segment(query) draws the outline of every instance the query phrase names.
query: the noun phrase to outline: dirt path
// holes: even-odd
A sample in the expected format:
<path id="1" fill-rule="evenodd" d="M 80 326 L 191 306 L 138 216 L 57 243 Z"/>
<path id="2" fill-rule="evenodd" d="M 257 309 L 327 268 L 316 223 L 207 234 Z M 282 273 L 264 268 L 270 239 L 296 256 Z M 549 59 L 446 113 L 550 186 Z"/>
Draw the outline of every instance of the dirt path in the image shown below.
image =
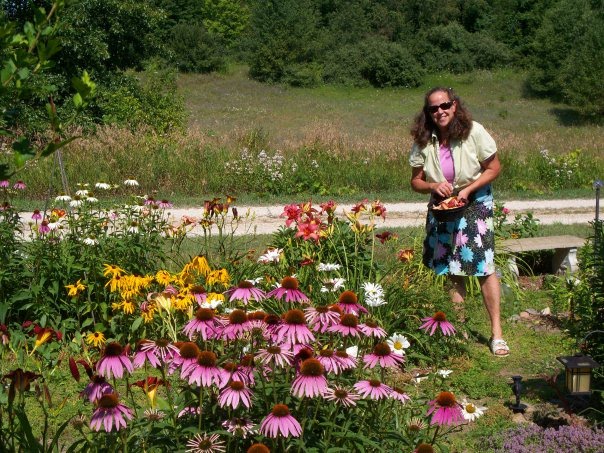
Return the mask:
<path id="1" fill-rule="evenodd" d="M 536 200 L 508 201 L 503 204 L 509 209 L 508 219 L 513 220 L 516 214 L 530 212 L 544 225 L 559 223 L 564 224 L 585 224 L 594 219 L 595 213 L 595 199 L 571 199 L 567 200 Z M 271 234 L 284 224 L 284 218 L 279 216 L 283 211 L 283 205 L 274 205 L 272 206 L 237 206 L 239 215 L 248 219 L 237 228 L 236 234 L 247 234 L 255 232 L 257 234 Z M 418 203 L 385 203 L 386 209 L 386 221 L 377 221 L 377 226 L 381 228 L 388 228 L 422 226 L 425 222 L 426 202 Z M 174 224 L 179 224 L 183 216 L 187 216 L 199 219 L 204 209 L 201 207 L 175 208 L 167 210 Z M 345 211 L 350 211 L 353 206 L 352 204 L 342 204 L 337 206 L 337 214 L 343 216 Z M 28 222 L 31 217 L 31 213 L 20 213 L 24 223 Z M 201 228 L 197 227 L 191 231 L 193 235 L 201 233 Z"/>

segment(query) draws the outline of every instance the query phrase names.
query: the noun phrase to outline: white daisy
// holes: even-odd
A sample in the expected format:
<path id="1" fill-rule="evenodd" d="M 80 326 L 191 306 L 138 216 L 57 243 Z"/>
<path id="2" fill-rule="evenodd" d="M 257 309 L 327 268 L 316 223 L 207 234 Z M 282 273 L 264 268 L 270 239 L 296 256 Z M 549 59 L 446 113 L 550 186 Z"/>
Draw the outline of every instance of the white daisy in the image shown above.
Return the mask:
<path id="1" fill-rule="evenodd" d="M 94 187 L 103 190 L 107 190 L 111 189 L 111 185 L 107 183 L 101 182 L 97 182 Z"/>
<path id="2" fill-rule="evenodd" d="M 98 201 L 99 200 L 95 197 L 90 196 L 88 197 L 87 197 L 85 201 L 89 203 L 97 203 Z"/>
<path id="3" fill-rule="evenodd" d="M 55 197 L 55 201 L 67 202 L 71 201 L 71 197 L 70 196 L 65 194 L 58 195 L 60 196 Z"/>
<path id="4" fill-rule="evenodd" d="M 72 199 L 69 203 L 69 206 L 75 208 L 82 206 L 83 202 L 83 200 L 78 198 L 74 198 L 76 199 Z"/>
<path id="5" fill-rule="evenodd" d="M 83 239 L 83 243 L 90 246 L 98 245 L 98 241 L 96 238 L 92 237 L 88 237 L 88 238 Z"/>
<path id="6" fill-rule="evenodd" d="M 75 194 L 77 196 L 83 197 L 87 197 L 88 195 L 88 190 L 82 189 L 78 190 L 77 190 Z"/>
<path id="7" fill-rule="evenodd" d="M 407 338 L 403 335 L 398 333 L 394 333 L 388 340 L 387 338 L 387 343 L 393 352 L 398 355 L 405 355 L 405 349 L 410 347 L 410 343 Z"/>
<path id="8" fill-rule="evenodd" d="M 124 185 L 133 187 L 135 186 L 139 186 L 139 182 L 133 179 L 128 179 L 124 181 Z"/>
<path id="9" fill-rule="evenodd" d="M 321 288 L 320 291 L 325 293 L 326 292 L 335 292 L 337 291 L 344 286 L 345 280 L 346 279 L 340 278 L 334 278 L 326 281 Z"/>
<path id="10" fill-rule="evenodd" d="M 371 307 L 375 307 L 386 304 L 384 297 L 384 291 L 382 286 L 378 283 L 364 282 L 363 287 L 365 294 L 365 304 Z"/>
<path id="11" fill-rule="evenodd" d="M 341 268 L 341 264 L 331 263 L 320 263 L 318 266 L 318 271 L 322 272 L 326 272 L 338 270 Z"/>
<path id="12" fill-rule="evenodd" d="M 280 260 L 280 256 L 283 250 L 278 248 L 274 249 L 269 249 L 262 255 L 258 258 L 258 262 L 261 263 L 265 264 L 272 263 L 278 263 Z"/>
<path id="13" fill-rule="evenodd" d="M 446 378 L 454 371 L 445 369 L 441 369 L 436 371 L 437 374 L 444 378 Z"/>
<path id="14" fill-rule="evenodd" d="M 462 414 L 465 420 L 470 421 L 474 421 L 481 416 L 482 416 L 487 409 L 486 407 L 480 407 L 468 401 L 464 398 L 461 403 Z"/>

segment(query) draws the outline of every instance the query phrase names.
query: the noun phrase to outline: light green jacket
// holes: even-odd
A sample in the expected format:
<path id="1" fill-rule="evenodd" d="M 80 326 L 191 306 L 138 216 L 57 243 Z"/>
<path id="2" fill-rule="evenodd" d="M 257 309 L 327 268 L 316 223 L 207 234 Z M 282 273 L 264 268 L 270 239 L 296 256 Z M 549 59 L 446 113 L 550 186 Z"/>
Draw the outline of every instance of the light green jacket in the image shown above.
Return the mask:
<path id="1" fill-rule="evenodd" d="M 495 154 L 497 150 L 495 141 L 480 123 L 473 122 L 471 132 L 466 140 L 456 140 L 451 142 L 452 156 L 454 164 L 455 174 L 453 185 L 455 189 L 461 189 L 480 177 L 482 168 L 480 164 Z M 432 141 L 423 148 L 414 143 L 410 155 L 409 160 L 411 167 L 423 167 L 427 182 L 442 182 L 446 180 L 442 171 L 439 154 L 439 144 L 436 134 L 432 134 Z"/>

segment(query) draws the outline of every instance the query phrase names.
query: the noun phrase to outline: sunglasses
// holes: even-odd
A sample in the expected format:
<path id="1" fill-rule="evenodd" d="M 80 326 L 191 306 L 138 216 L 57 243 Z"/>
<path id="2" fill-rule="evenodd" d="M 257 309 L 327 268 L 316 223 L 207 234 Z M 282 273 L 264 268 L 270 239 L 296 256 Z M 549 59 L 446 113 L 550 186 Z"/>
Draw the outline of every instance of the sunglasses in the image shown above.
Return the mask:
<path id="1" fill-rule="evenodd" d="M 438 105 L 431 105 L 426 107 L 427 111 L 431 113 L 437 113 L 439 109 L 446 110 L 450 109 L 454 103 L 454 101 L 447 101 L 449 102 L 445 102 Z"/>

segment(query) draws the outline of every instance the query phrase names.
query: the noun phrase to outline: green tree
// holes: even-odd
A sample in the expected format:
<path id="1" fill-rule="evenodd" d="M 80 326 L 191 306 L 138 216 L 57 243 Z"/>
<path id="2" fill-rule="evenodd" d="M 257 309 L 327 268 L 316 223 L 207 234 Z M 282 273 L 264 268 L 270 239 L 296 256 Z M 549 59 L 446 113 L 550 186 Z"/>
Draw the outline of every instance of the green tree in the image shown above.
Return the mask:
<path id="1" fill-rule="evenodd" d="M 318 13 L 311 0 L 269 0 L 257 2 L 251 12 L 249 41 L 248 42 L 250 70 L 250 74 L 253 78 L 265 82 L 288 82 L 294 84 L 311 85 L 320 81 L 322 77 L 318 68 L 318 62 L 323 46 L 323 40 L 318 25 Z"/>
<path id="2" fill-rule="evenodd" d="M 234 45 L 246 29 L 249 22 L 249 17 L 250 13 L 246 3 L 240 0 L 204 0 L 201 10 L 205 29 L 211 34 L 220 37 L 223 42 L 229 47 Z"/>

